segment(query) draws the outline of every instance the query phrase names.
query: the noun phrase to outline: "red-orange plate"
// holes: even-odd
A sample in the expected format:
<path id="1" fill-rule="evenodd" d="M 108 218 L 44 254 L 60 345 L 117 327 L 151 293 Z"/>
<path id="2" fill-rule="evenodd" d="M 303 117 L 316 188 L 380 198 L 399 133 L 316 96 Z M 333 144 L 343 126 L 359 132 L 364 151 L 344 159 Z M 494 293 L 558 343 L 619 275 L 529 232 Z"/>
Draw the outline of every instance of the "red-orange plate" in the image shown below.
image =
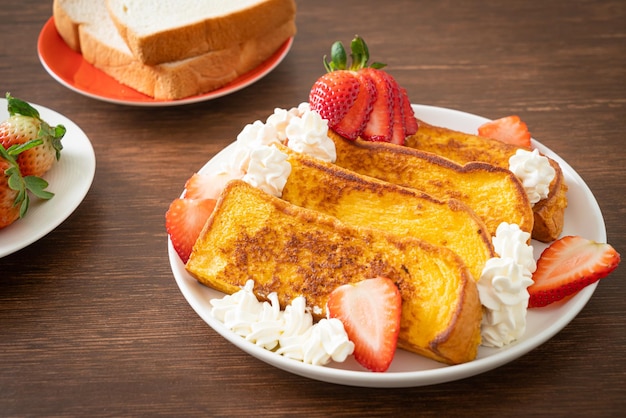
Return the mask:
<path id="1" fill-rule="evenodd" d="M 81 55 L 70 48 L 58 34 L 52 16 L 43 27 L 38 39 L 38 55 L 43 66 L 50 75 L 61 84 L 78 93 L 95 99 L 118 104 L 138 106 L 174 106 L 210 100 L 230 94 L 242 89 L 261 79 L 273 70 L 285 57 L 289 51 L 293 42 L 293 37 L 288 39 L 272 56 L 258 67 L 234 80 L 228 84 L 214 91 L 177 100 L 158 100 L 143 94 L 129 87 L 119 83 L 114 79 L 85 61 Z"/>

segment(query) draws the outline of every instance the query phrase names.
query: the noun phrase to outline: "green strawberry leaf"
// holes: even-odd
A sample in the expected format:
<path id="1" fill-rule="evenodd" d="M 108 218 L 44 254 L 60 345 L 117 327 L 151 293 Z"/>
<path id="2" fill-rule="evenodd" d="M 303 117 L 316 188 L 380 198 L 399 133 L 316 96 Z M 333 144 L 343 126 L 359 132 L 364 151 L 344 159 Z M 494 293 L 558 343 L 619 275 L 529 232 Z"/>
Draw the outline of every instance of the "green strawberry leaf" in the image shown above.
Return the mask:
<path id="1" fill-rule="evenodd" d="M 45 190 L 49 185 L 47 181 L 40 177 L 34 176 L 27 176 L 23 178 L 27 190 L 34 194 L 37 197 L 44 200 L 48 200 L 54 196 L 54 193 Z"/>
<path id="2" fill-rule="evenodd" d="M 21 115 L 35 118 L 40 120 L 40 116 L 38 111 L 28 103 L 24 101 L 11 96 L 7 91 L 6 95 L 7 103 L 7 108 L 10 115 L 20 114 Z"/>

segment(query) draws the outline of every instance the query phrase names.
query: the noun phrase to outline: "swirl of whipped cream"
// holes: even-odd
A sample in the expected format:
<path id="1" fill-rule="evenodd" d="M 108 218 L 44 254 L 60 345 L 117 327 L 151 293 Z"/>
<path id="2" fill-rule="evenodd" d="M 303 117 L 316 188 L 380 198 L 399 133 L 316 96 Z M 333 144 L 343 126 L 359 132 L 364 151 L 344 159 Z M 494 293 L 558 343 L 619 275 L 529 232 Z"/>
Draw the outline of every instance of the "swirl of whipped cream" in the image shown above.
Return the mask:
<path id="1" fill-rule="evenodd" d="M 526 314 L 529 295 L 527 289 L 533 282 L 531 278 L 523 274 L 523 267 L 515 262 L 512 258 L 492 258 L 487 262 L 480 279 L 477 284 L 481 302 L 485 308 L 481 325 L 482 344 L 487 346 L 502 347 L 518 339 L 524 334 L 526 327 Z"/>
<path id="2" fill-rule="evenodd" d="M 306 154 L 327 162 L 336 162 L 336 151 L 334 142 L 328 136 L 328 122 L 320 116 L 317 112 L 306 110 L 301 116 L 290 120 L 286 128 L 287 146 L 297 152 Z"/>
<path id="3" fill-rule="evenodd" d="M 516 153 L 509 158 L 509 170 L 515 174 L 520 179 L 532 205 L 545 198 L 548 197 L 550 184 L 556 174 L 547 157 L 540 155 L 537 149 L 530 151 L 518 149 Z"/>
<path id="4" fill-rule="evenodd" d="M 532 275 L 536 269 L 536 262 L 533 253 L 533 247 L 527 244 L 530 240 L 531 236 L 529 232 L 522 231 L 517 224 L 510 224 L 503 222 L 497 227 L 496 234 L 492 239 L 495 252 L 502 258 L 512 258 L 517 263 L 521 265 L 525 268 L 524 274 L 528 276 Z"/>
<path id="5" fill-rule="evenodd" d="M 283 189 L 291 172 L 291 165 L 287 160 L 288 156 L 273 146 L 260 146 L 251 150 L 249 157 L 249 161 L 246 173 L 241 179 L 249 184 L 277 197 L 281 197 Z"/>
<path id="6" fill-rule="evenodd" d="M 236 142 L 236 149 L 227 165 L 227 169 L 231 171 L 238 171 L 243 173 L 247 172 L 248 165 L 250 160 L 250 153 L 255 149 L 261 146 L 270 146 L 281 142 L 278 139 L 276 130 L 272 125 L 268 125 L 258 120 L 253 123 L 245 126 L 242 131 L 238 134 Z"/>
<path id="7" fill-rule="evenodd" d="M 304 357 L 303 362 L 311 364 L 326 364 L 332 360 L 338 362 L 343 362 L 350 355 L 354 352 L 354 343 L 349 340 L 346 333 L 342 322 L 336 318 L 320 319 L 320 321 L 311 328 L 311 333 L 304 345 Z"/>
<path id="8" fill-rule="evenodd" d="M 337 319 L 323 319 L 315 325 L 307 309 L 304 297 L 297 297 L 281 312 L 276 293 L 268 295 L 269 302 L 259 302 L 253 294 L 254 281 L 248 280 L 241 290 L 231 295 L 227 295 L 220 299 L 212 299 L 210 302 L 212 306 L 211 314 L 228 328 L 249 341 L 286 357 L 316 365 L 324 365 L 331 361 L 343 361 L 354 351 L 354 345 L 348 338 L 342 323 Z"/>
<path id="9" fill-rule="evenodd" d="M 477 283 L 480 301 L 484 309 L 481 326 L 482 344 L 487 346 L 500 347 L 509 344 L 522 336 L 526 328 L 526 318 L 529 295 L 527 288 L 533 283 L 532 274 L 536 268 L 532 247 L 527 244 L 531 234 L 520 230 L 518 225 L 503 223 L 497 227 L 496 235 L 493 239 L 494 248 L 499 257 L 495 257 L 488 260 Z"/>
<path id="10" fill-rule="evenodd" d="M 302 116 L 304 112 L 310 110 L 309 102 L 303 102 L 298 107 L 294 107 L 288 110 L 280 108 L 275 108 L 274 113 L 267 118 L 266 124 L 273 126 L 281 143 L 285 143 L 287 138 L 286 129 L 291 119 Z"/>

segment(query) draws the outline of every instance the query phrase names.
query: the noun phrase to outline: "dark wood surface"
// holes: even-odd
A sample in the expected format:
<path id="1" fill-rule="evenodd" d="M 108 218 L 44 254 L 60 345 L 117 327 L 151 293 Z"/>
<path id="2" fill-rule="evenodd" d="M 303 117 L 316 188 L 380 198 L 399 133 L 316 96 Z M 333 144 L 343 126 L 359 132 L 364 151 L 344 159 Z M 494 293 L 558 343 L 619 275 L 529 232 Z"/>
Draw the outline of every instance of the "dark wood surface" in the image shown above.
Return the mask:
<path id="1" fill-rule="evenodd" d="M 530 353 L 495 370 L 466 379 L 433 386 L 399 389 L 368 389 L 317 382 L 281 371 L 243 353 L 219 336 L 197 316 L 180 293 L 168 264 L 164 213 L 189 176 L 236 136 L 246 123 L 265 118 L 277 107 L 291 107 L 307 99 L 310 87 L 323 70 L 321 58 L 335 40 L 349 41 L 355 33 L 365 37 L 376 60 L 388 63 L 388 69 L 408 91 L 412 102 L 458 109 L 492 118 L 517 113 L 528 123 L 535 137 L 568 161 L 591 188 L 603 212 L 609 243 L 626 254 L 626 209 L 624 205 L 626 154 L 626 3 L 620 0 L 543 1 L 529 0 L 491 1 L 299 1 L 298 34 L 289 55 L 270 75 L 240 92 L 212 101 L 179 107 L 151 108 L 119 106 L 90 99 L 61 86 L 48 75 L 37 58 L 37 34 L 51 14 L 51 1 L 7 1 L 0 10 L 0 90 L 58 111 L 77 123 L 88 134 L 97 154 L 97 172 L 87 198 L 63 224 L 37 242 L 0 260 L 0 416 L 190 415 L 215 416 L 273 415 L 350 416 L 410 414 L 428 416 L 529 416 L 533 415 L 618 416 L 626 407 L 626 269 L 622 266 L 601 284 L 585 308 L 561 333 Z"/>

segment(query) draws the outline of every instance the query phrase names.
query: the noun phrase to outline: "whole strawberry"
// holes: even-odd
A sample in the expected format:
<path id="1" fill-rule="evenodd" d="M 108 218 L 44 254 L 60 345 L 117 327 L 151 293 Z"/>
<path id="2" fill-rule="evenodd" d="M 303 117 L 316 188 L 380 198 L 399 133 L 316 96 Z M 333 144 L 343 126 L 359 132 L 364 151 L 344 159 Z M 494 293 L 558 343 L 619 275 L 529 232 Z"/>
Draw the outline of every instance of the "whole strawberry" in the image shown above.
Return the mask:
<path id="1" fill-rule="evenodd" d="M 61 140 L 66 131 L 64 125 L 51 126 L 40 118 L 39 112 L 29 104 L 19 99 L 12 97 L 8 92 L 6 96 L 8 105 L 9 118 L 0 123 L 0 142 L 5 149 L 15 145 L 23 144 L 31 140 L 37 139 L 41 140 L 41 144 L 20 153 L 17 160 L 22 176 L 43 176 L 53 165 L 59 159 L 62 148 Z"/>
<path id="2" fill-rule="evenodd" d="M 6 149 L 0 145 L 0 228 L 6 227 L 25 215 L 28 209 L 30 199 L 29 192 L 42 199 L 49 199 L 53 197 L 53 193 L 46 191 L 48 184 L 44 179 L 36 176 L 22 176 L 19 166 L 16 160 L 20 154 L 29 150 L 42 144 L 42 139 L 35 139 L 22 144 L 15 144 Z"/>
<path id="3" fill-rule="evenodd" d="M 331 49 L 331 60 L 327 61 L 324 56 L 324 65 L 327 72 L 314 83 L 309 95 L 310 108 L 319 113 L 321 117 L 327 120 L 329 128 L 347 139 L 354 140 L 360 137 L 365 140 L 387 142 L 403 145 L 406 137 L 415 133 L 418 127 L 411 105 L 405 90 L 401 88 L 391 75 L 381 69 L 386 65 L 376 62 L 368 65 L 369 51 L 363 39 L 357 36 L 351 41 L 351 62 L 349 66 L 346 52 L 341 42 L 335 42 Z"/>

